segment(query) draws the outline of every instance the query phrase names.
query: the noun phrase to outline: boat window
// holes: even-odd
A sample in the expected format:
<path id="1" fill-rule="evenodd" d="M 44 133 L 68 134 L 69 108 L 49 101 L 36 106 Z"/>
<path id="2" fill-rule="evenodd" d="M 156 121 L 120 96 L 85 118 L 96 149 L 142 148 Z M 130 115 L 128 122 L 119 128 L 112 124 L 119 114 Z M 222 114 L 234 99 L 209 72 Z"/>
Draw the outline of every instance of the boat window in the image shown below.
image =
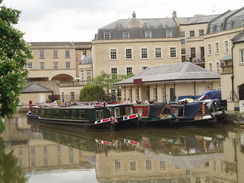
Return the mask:
<path id="1" fill-rule="evenodd" d="M 58 117 L 59 115 L 59 110 L 55 110 L 55 117 Z"/>
<path id="2" fill-rule="evenodd" d="M 83 110 L 79 110 L 79 117 L 80 119 L 84 119 L 85 117 L 85 111 Z"/>
<path id="3" fill-rule="evenodd" d="M 104 118 L 103 117 L 103 110 L 100 110 L 100 119 Z"/>
<path id="4" fill-rule="evenodd" d="M 115 116 L 113 117 L 120 117 L 120 108 L 115 108 L 115 115 L 114 113 Z"/>
<path id="5" fill-rule="evenodd" d="M 65 110 L 64 113 L 64 118 L 68 118 L 69 112 L 69 110 Z"/>
<path id="6" fill-rule="evenodd" d="M 50 117 L 51 110 L 50 112 L 50 110 L 46 110 L 46 116 L 49 117 Z"/>
<path id="7" fill-rule="evenodd" d="M 130 115 L 130 107 L 126 107 L 125 110 L 125 115 Z"/>
<path id="8" fill-rule="evenodd" d="M 41 116 L 45 115 L 44 114 L 44 109 L 41 109 Z"/>
<path id="9" fill-rule="evenodd" d="M 72 110 L 72 118 L 76 118 L 76 110 Z"/>
<path id="10" fill-rule="evenodd" d="M 96 119 L 99 119 L 99 110 L 96 110 Z"/>

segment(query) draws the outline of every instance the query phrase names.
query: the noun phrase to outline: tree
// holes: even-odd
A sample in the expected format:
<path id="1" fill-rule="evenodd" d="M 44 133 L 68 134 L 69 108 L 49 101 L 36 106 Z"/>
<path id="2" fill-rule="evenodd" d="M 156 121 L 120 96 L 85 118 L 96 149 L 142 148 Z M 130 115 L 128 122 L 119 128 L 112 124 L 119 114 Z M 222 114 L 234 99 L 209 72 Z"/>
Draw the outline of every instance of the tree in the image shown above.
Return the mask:
<path id="1" fill-rule="evenodd" d="M 0 8 L 0 117 L 5 117 L 12 118 L 16 110 L 19 102 L 19 98 L 20 92 L 23 88 L 25 79 L 28 73 L 27 69 L 24 69 L 28 58 L 31 58 L 30 46 L 24 41 L 23 37 L 23 33 L 12 26 L 18 23 L 19 16 L 21 12 L 18 10 L 11 9 L 1 5 Z M 0 0 L 0 4 L 2 4 L 2 0 Z"/>
<path id="2" fill-rule="evenodd" d="M 101 75 L 98 76 L 93 79 L 93 83 L 104 88 L 106 88 L 107 95 L 109 92 L 109 90 L 113 89 L 117 89 L 117 87 L 113 85 L 115 83 L 123 80 L 133 76 L 133 73 L 129 73 L 128 75 L 122 75 L 112 74 L 108 74 L 104 72 L 101 72 Z"/>
<path id="3" fill-rule="evenodd" d="M 105 96 L 105 91 L 104 93 L 103 87 L 99 86 L 95 84 L 89 84 L 91 85 L 86 85 L 85 87 L 81 89 L 80 94 L 80 101 L 86 102 L 87 101 L 99 101 L 100 99 L 104 100 Z"/>

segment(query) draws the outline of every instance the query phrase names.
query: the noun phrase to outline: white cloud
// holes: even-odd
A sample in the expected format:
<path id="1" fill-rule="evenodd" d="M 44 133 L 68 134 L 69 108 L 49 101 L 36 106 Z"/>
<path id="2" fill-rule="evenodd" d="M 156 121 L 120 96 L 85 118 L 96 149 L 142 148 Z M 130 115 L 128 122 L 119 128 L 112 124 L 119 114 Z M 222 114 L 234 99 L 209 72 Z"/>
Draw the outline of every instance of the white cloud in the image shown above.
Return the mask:
<path id="1" fill-rule="evenodd" d="M 171 17 L 174 9 L 177 13 L 177 17 L 190 17 L 196 14 L 203 14 L 208 15 L 214 13 L 223 13 L 228 10 L 233 10 L 241 8 L 242 0 L 234 0 L 230 3 L 222 3 L 224 2 L 219 0 L 215 1 L 209 0 L 198 2 L 194 0 L 172 0 L 167 2 L 160 0 L 143 1 L 139 0 L 79 0 L 23 0 L 19 1 L 13 0 L 4 0 L 3 2 L 6 6 L 23 11 L 20 17 L 19 23 L 16 27 L 26 34 L 24 37 L 27 41 L 91 41 L 94 37 L 98 29 L 116 20 L 121 19 L 131 18 L 133 10 L 137 13 L 137 18 L 158 18 Z"/>

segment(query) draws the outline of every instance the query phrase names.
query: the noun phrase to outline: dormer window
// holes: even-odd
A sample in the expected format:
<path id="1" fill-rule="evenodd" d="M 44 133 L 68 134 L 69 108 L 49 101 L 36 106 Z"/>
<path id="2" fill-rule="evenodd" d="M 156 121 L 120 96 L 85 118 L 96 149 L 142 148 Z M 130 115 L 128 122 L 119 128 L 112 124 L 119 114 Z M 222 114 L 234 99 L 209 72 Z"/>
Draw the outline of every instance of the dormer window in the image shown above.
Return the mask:
<path id="1" fill-rule="evenodd" d="M 105 40 L 110 39 L 111 39 L 111 33 L 109 32 L 104 32 L 104 39 L 107 39 Z"/>
<path id="2" fill-rule="evenodd" d="M 233 25 L 233 21 L 228 21 L 227 24 L 227 29 L 232 29 Z"/>
<path id="3" fill-rule="evenodd" d="M 172 30 L 168 29 L 166 31 L 166 37 L 173 37 L 173 33 Z"/>
<path id="4" fill-rule="evenodd" d="M 221 31 L 222 29 L 222 23 L 221 23 L 217 25 L 217 31 Z"/>
<path id="5" fill-rule="evenodd" d="M 150 31 L 146 31 L 145 34 L 145 38 L 152 38 L 152 32 Z"/>

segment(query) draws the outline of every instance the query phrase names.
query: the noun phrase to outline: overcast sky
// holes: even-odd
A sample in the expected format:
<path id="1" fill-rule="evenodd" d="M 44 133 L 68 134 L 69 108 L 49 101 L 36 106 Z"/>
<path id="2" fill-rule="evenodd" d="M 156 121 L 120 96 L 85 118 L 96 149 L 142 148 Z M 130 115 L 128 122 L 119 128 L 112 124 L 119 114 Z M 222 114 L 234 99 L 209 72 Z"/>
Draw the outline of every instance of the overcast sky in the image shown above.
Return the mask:
<path id="1" fill-rule="evenodd" d="M 98 29 L 119 19 L 126 19 L 132 17 L 132 12 L 135 11 L 137 18 L 160 18 L 171 17 L 174 9 L 177 13 L 177 17 L 192 17 L 197 14 L 202 14 L 207 15 L 223 13 L 228 10 L 236 10 L 244 6 L 243 0 L 234 0 L 230 1 L 218 0 L 203 0 L 199 1 L 195 0 L 170 0 L 166 1 L 162 0 L 3 0 L 2 4 L 9 8 L 13 8 L 22 11 L 18 25 L 14 26 L 25 33 L 24 38 L 27 41 L 35 42 L 39 41 L 43 42 L 48 41 L 92 41 Z"/>

